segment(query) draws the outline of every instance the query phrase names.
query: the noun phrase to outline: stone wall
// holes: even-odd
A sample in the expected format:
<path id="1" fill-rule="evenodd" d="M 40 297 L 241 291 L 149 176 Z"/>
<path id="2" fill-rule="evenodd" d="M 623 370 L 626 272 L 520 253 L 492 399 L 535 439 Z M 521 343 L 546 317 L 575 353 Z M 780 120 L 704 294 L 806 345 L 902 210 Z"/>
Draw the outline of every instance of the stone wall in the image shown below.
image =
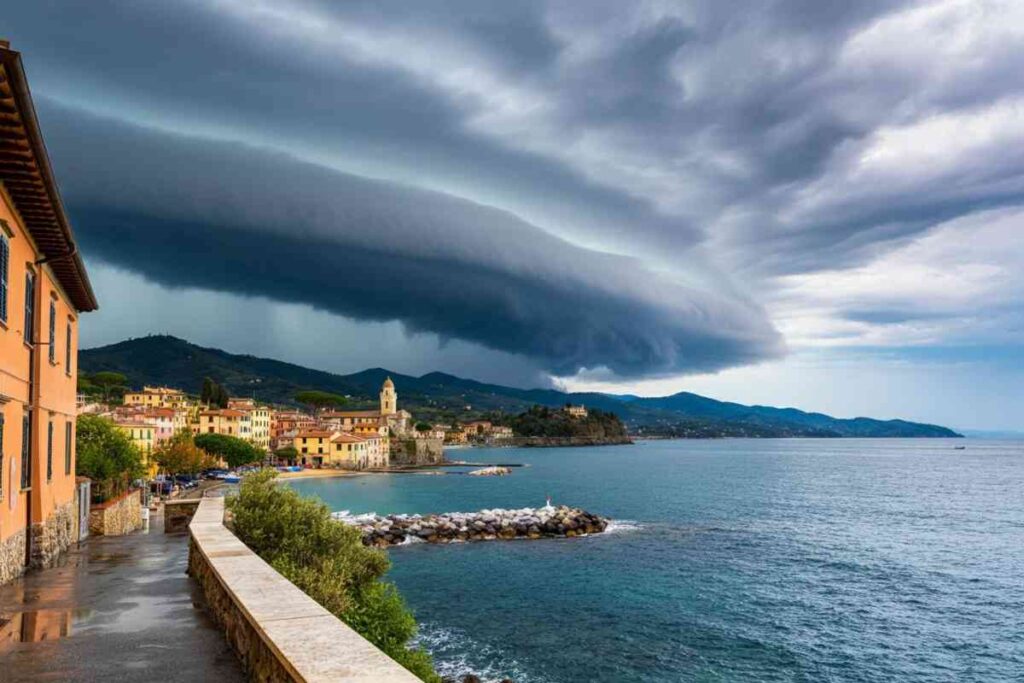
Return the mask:
<path id="1" fill-rule="evenodd" d="M 125 535 L 143 527 L 140 490 L 133 490 L 119 497 L 106 502 L 91 505 L 89 515 L 89 526 L 90 534 L 112 536 Z"/>
<path id="2" fill-rule="evenodd" d="M 21 575 L 25 569 L 25 558 L 26 550 L 25 543 L 26 535 L 24 530 L 19 530 L 0 543 L 0 585 L 4 584 Z"/>
<path id="3" fill-rule="evenodd" d="M 164 529 L 165 533 L 171 533 L 187 530 L 188 526 L 196 511 L 201 501 L 198 497 L 193 499 L 182 499 L 166 501 L 164 505 Z"/>
<path id="4" fill-rule="evenodd" d="M 224 503 L 223 498 L 204 498 L 190 524 L 189 573 L 202 589 L 207 609 L 246 669 L 250 680 L 263 683 L 329 681 L 340 683 L 417 683 L 418 679 L 301 591 L 250 550 L 223 525 Z"/>
<path id="5" fill-rule="evenodd" d="M 35 568 L 46 568 L 54 566 L 62 555 L 77 538 L 77 509 L 76 504 L 74 499 L 56 509 L 45 522 L 38 524 L 33 524 L 31 528 L 31 550 L 30 567 Z"/>
<path id="6" fill-rule="evenodd" d="M 295 679 L 274 653 L 263 643 L 258 632 L 233 601 L 202 554 L 197 548 L 194 540 L 190 538 L 188 574 L 199 584 L 206 601 L 205 606 L 213 620 L 224 633 L 227 641 L 241 661 L 251 680 L 267 683 L 289 682 Z"/>
<path id="7" fill-rule="evenodd" d="M 444 461 L 443 444 L 442 439 L 418 438 L 412 439 L 395 439 L 391 441 L 392 447 L 390 457 L 390 466 L 415 466 L 437 464 Z"/>

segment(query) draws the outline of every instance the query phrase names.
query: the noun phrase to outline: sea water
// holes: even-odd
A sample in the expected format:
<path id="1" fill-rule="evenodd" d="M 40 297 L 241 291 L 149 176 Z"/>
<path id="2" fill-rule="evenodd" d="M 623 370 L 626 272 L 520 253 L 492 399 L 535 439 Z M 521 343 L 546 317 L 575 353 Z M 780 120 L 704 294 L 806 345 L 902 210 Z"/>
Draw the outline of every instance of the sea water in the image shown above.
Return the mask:
<path id="1" fill-rule="evenodd" d="M 608 532 L 585 538 L 441 545 L 417 544 L 389 550 L 394 580 L 423 625 L 420 642 L 432 651 L 442 674 L 475 673 L 493 681 L 508 676 L 518 683 L 596 681 L 621 683 L 659 681 L 1024 681 L 1024 442 L 956 440 L 678 440 L 599 448 L 463 450 L 458 455 L 482 462 L 520 462 L 528 465 L 505 477 L 391 475 L 293 482 L 297 490 L 323 498 L 334 510 L 387 513 L 426 513 L 544 505 L 547 495 L 557 504 L 579 506 L 616 520 Z"/>

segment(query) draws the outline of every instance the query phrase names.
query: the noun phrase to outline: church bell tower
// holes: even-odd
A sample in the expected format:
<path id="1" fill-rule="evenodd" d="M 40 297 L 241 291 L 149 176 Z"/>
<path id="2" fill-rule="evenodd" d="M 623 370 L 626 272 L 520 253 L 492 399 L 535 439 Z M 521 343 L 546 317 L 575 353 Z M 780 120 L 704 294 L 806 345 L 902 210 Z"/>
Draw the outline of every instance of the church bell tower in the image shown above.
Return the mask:
<path id="1" fill-rule="evenodd" d="M 380 392 L 380 412 L 382 416 L 394 415 L 397 411 L 397 394 L 395 390 L 394 384 L 390 377 L 387 377 Z"/>

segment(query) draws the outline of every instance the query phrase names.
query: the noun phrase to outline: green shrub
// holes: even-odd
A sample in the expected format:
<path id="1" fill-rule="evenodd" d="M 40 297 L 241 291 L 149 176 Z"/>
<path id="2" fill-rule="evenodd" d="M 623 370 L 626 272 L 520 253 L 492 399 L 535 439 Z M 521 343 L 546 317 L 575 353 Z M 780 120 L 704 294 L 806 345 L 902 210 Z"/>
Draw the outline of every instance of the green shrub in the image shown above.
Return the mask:
<path id="1" fill-rule="evenodd" d="M 227 505 L 232 514 L 235 533 L 249 547 L 304 592 L 422 680 L 432 683 L 440 682 L 428 653 L 421 649 L 410 649 L 407 645 L 416 632 L 416 622 L 395 587 L 380 580 L 391 564 L 383 551 L 364 547 L 359 529 L 333 521 L 326 505 L 316 499 L 304 498 L 292 489 L 275 484 L 276 471 L 266 469 L 243 478 L 238 495 L 228 498 Z"/>

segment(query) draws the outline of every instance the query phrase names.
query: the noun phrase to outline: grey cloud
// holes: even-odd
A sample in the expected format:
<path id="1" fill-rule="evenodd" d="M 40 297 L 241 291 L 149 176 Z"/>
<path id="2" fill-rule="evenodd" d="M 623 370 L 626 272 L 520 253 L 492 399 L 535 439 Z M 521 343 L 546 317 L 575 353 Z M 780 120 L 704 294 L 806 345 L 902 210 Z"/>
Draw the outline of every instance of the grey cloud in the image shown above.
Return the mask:
<path id="1" fill-rule="evenodd" d="M 412 328 L 450 328 L 501 348 L 527 348 L 561 369 L 607 360 L 625 373 L 662 373 L 686 365 L 671 341 L 691 328 L 664 324 L 673 302 L 659 302 L 612 277 L 609 293 L 597 273 L 642 269 L 635 261 L 609 259 L 550 240 L 547 232 L 596 249 L 627 256 L 719 296 L 690 291 L 668 298 L 697 304 L 680 319 L 707 318 L 698 338 L 720 324 L 722 338 L 735 340 L 749 333 L 735 318 L 747 318 L 758 342 L 689 367 L 717 367 L 765 356 L 764 315 L 735 291 L 768 299 L 780 276 L 860 265 L 960 215 L 1024 202 L 1022 158 L 996 146 L 943 177 L 929 177 L 929 164 L 901 170 L 899 187 L 883 175 L 858 177 L 856 161 L 878 132 L 952 112 L 980 111 L 1024 89 L 1024 46 L 1011 33 L 992 35 L 1010 4 L 971 14 L 990 24 L 944 39 L 964 18 L 885 35 L 900 13 L 956 3 L 823 0 L 626 3 L 616 0 L 573 3 L 526 0 L 514 3 L 280 0 L 262 5 L 280 13 L 262 20 L 238 18 L 260 3 L 238 1 L 236 14 L 220 11 L 227 3 L 40 0 L 12 7 L 5 18 L 16 47 L 24 48 L 35 93 L 106 111 L 132 121 L 255 143 L 367 176 L 440 191 L 471 203 L 403 190 L 324 171 L 295 171 L 304 183 L 281 183 L 293 215 L 279 220 L 326 248 L 340 238 L 323 227 L 346 224 L 318 205 L 317 191 L 348 198 L 346 219 L 390 235 L 386 253 L 410 273 L 427 261 L 482 277 L 480 288 L 552 295 L 559 312 L 573 295 L 553 273 L 606 297 L 594 311 L 657 331 L 606 332 L 610 339 L 576 344 L 557 338 L 527 341 L 525 331 L 465 331 L 447 317 L 435 325 L 411 312 L 402 314 Z M 207 240 L 202 224 L 232 240 L 250 232 L 280 234 L 252 212 L 245 194 L 281 196 L 252 173 L 238 175 L 234 168 L 295 164 L 226 145 L 207 145 L 203 164 L 229 177 L 234 201 L 199 212 L 188 205 L 197 189 L 184 169 L 195 146 L 152 144 L 166 156 L 172 203 L 139 186 L 135 202 L 96 206 L 105 189 L 87 168 L 72 179 L 85 203 L 74 207 L 100 249 L 104 220 L 134 240 L 126 224 L 183 224 Z M 516 215 L 527 223 L 534 244 L 458 231 L 440 220 L 451 213 L 516 232 Z M 396 47 L 387 55 L 360 56 L 345 40 L 353 33 Z M 349 254 L 380 249 L 348 229 L 342 242 Z M 500 299 L 506 317 L 527 321 L 520 297 Z M 309 13 L 309 33 L 291 37 L 286 29 L 299 13 Z M 72 152 L 89 141 L 65 141 L 64 168 L 83 163 Z M 310 300 L 310 282 L 292 282 L 291 300 Z M 353 311 L 353 302 L 331 303 L 317 293 L 318 305 Z M 408 237 L 408 216 L 417 217 L 417 240 Z M 711 359 L 716 353 L 694 348 L 687 353 Z M 480 203 L 510 212 L 483 214 Z M 481 81 L 491 89 L 482 95 L 471 87 Z M 535 262 L 537 281 L 523 285 Z M 866 50 L 848 49 L 867 36 Z M 370 212 L 383 201 L 391 213 Z M 466 88 L 449 82 L 462 73 Z"/>
<path id="2" fill-rule="evenodd" d="M 712 370 L 771 357 L 781 352 L 780 340 L 762 311 L 753 303 L 684 287 L 649 271 L 636 260 L 589 251 L 555 238 L 510 214 L 446 195 L 339 173 L 282 155 L 239 145 L 168 135 L 44 104 L 48 139 L 84 249 L 113 264 L 137 271 L 160 284 L 201 287 L 309 304 L 362 320 L 401 320 L 411 331 L 427 331 L 534 358 L 554 374 L 567 375 L 585 367 L 605 367 L 622 376 L 650 376 Z"/>

